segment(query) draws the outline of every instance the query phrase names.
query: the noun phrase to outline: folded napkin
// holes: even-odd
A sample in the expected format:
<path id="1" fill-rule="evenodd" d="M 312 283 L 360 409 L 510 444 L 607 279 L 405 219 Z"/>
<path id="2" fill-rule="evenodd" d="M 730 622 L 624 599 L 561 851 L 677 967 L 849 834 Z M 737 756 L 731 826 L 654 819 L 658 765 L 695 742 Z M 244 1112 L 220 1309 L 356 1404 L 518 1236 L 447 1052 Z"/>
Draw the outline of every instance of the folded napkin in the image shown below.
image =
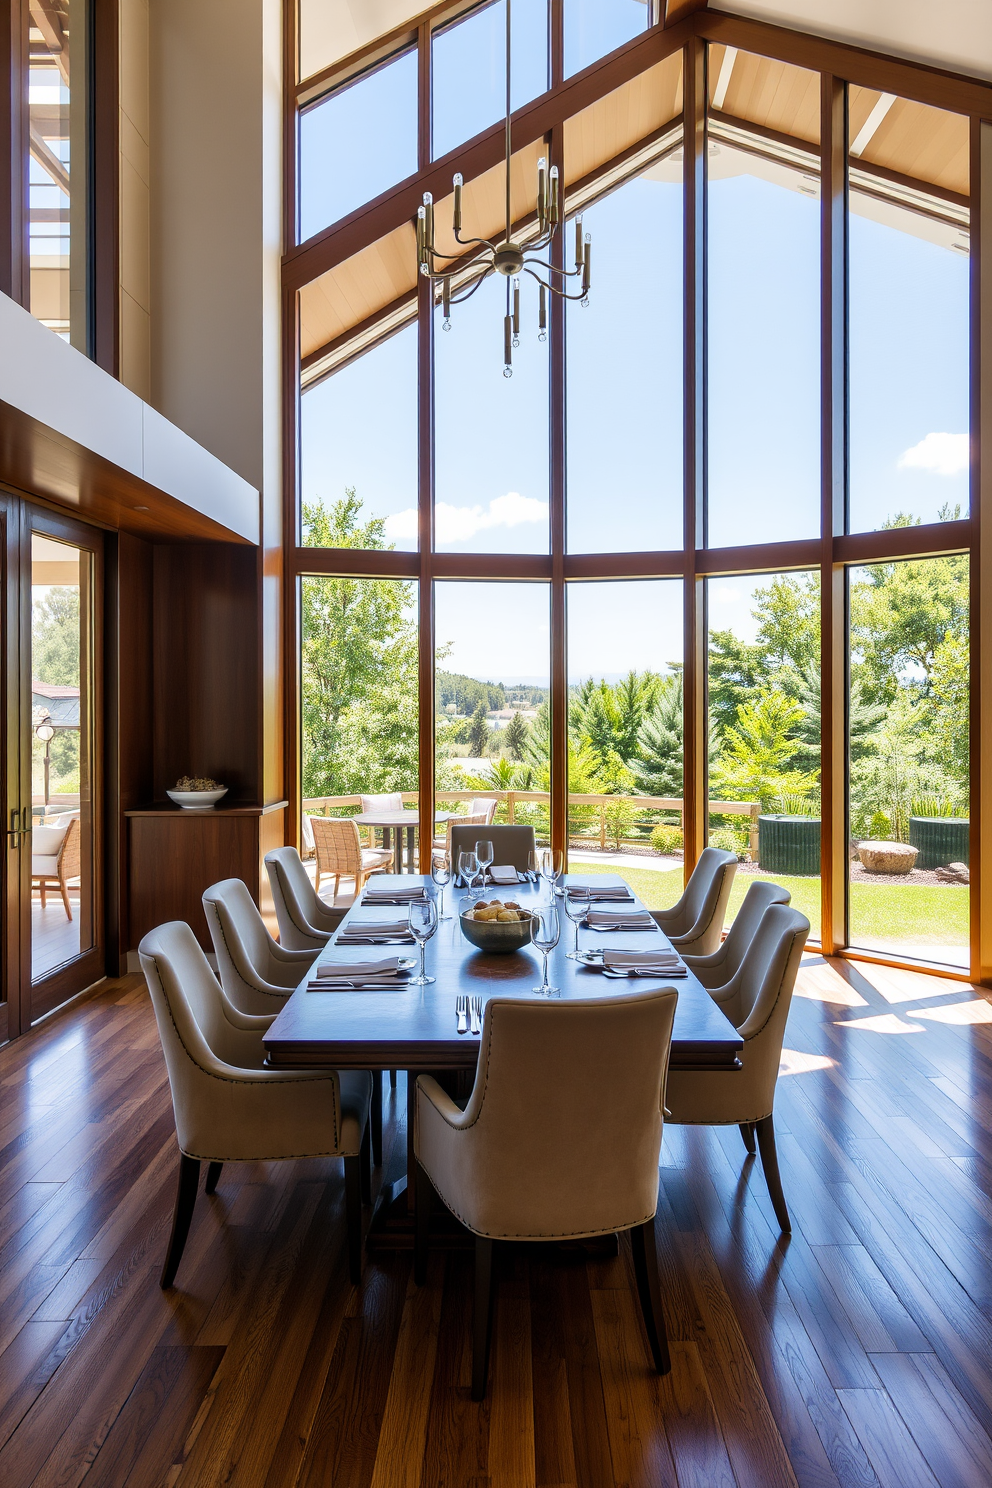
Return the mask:
<path id="1" fill-rule="evenodd" d="M 425 897 L 425 889 L 423 884 L 418 881 L 408 886 L 403 885 L 394 887 L 367 884 L 364 891 L 363 898 L 364 902 L 373 903 L 377 901 L 406 901 Z"/>
<path id="2" fill-rule="evenodd" d="M 653 967 L 664 969 L 685 966 L 675 949 L 660 948 L 655 950 L 640 951 L 636 950 L 606 949 L 603 953 L 603 964 L 614 969 L 647 969 Z"/>
<path id="3" fill-rule="evenodd" d="M 511 865 L 493 865 L 488 871 L 488 877 L 491 883 L 498 885 L 509 885 L 521 882 L 517 869 Z"/>
<path id="4" fill-rule="evenodd" d="M 381 959 L 351 962 L 319 962 L 314 972 L 317 978 L 334 980 L 347 979 L 362 979 L 374 977 L 394 977 L 400 974 L 399 957 L 392 956 Z"/>
<path id="5" fill-rule="evenodd" d="M 617 926 L 622 928 L 655 930 L 659 928 L 646 910 L 600 909 L 590 908 L 587 912 L 586 921 L 589 926 Z"/>
<path id="6" fill-rule="evenodd" d="M 622 886 L 602 888 L 581 885 L 567 886 L 567 892 L 569 896 L 577 900 L 602 901 L 629 901 L 634 898 L 630 890 Z"/>
<path id="7" fill-rule="evenodd" d="M 353 921 L 338 933 L 338 941 L 353 939 L 365 940 L 369 938 L 410 934 L 408 917 L 398 919 L 367 921 Z"/>

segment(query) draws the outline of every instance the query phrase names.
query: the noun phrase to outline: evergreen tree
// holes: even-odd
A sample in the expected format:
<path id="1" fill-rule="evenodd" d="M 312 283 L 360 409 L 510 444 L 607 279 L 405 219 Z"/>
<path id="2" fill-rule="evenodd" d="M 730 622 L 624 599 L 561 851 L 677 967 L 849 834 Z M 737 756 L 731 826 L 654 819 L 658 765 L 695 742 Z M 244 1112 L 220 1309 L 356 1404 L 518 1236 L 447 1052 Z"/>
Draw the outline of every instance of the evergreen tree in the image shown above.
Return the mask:
<path id="1" fill-rule="evenodd" d="M 524 758 L 527 744 L 529 731 L 526 723 L 518 710 L 513 715 L 506 728 L 503 737 L 504 749 L 511 759 L 518 761 Z"/>
<path id="2" fill-rule="evenodd" d="M 485 701 L 480 700 L 472 716 L 468 731 L 468 741 L 471 752 L 476 757 L 481 757 L 488 753 L 491 733 Z"/>

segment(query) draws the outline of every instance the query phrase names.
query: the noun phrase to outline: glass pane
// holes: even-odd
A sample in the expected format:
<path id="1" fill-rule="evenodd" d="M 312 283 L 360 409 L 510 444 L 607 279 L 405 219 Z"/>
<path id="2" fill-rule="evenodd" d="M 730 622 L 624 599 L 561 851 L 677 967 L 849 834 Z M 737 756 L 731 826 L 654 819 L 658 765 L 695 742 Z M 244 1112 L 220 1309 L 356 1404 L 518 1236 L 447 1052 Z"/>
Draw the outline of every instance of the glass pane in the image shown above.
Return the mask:
<path id="1" fill-rule="evenodd" d="M 681 546 L 683 525 L 682 176 L 681 160 L 670 156 L 583 213 L 583 226 L 592 238 L 595 277 L 589 307 L 569 303 L 567 326 L 567 547 L 574 552 L 658 550 Z M 651 263 L 649 274 L 629 273 L 631 262 Z M 565 240 L 570 252 L 573 240 L 570 227 Z"/>
<path id="2" fill-rule="evenodd" d="M 32 979 L 39 980 L 93 945 L 92 693 L 92 558 L 85 550 L 36 534 L 32 536 L 31 725 L 32 795 Z"/>
<path id="3" fill-rule="evenodd" d="M 969 925 L 969 624 L 968 558 L 964 555 L 874 565 L 849 571 L 850 639 L 850 832 L 857 851 L 850 868 L 849 938 L 851 945 L 961 966 L 968 965 Z"/>
<path id="4" fill-rule="evenodd" d="M 29 188 L 30 308 L 37 318 L 85 352 L 86 346 L 86 97 L 86 0 L 56 0 L 50 4 L 31 6 L 29 52 L 30 157 L 28 162 Z"/>
<path id="5" fill-rule="evenodd" d="M 432 48 L 433 123 L 433 156 L 435 160 L 505 116 L 505 0 L 493 4 L 484 6 L 456 24 L 434 34 Z M 548 0 L 513 0 L 511 26 L 511 106 L 515 111 L 548 88 Z"/>
<path id="6" fill-rule="evenodd" d="M 307 576 L 302 579 L 302 760 L 304 811 L 352 814 L 359 809 L 359 794 L 418 791 L 417 584 L 410 581 Z"/>
<path id="7" fill-rule="evenodd" d="M 668 907 L 680 897 L 683 885 L 682 836 L 682 743 L 683 739 L 682 672 L 683 589 L 681 579 L 570 583 L 567 591 L 569 714 L 569 868 L 574 874 L 619 874 L 649 907 Z"/>
<path id="8" fill-rule="evenodd" d="M 441 309 L 437 310 L 435 348 L 435 440 L 436 544 L 438 551 L 547 552 L 549 547 L 549 343 L 537 341 L 537 287 L 526 276 L 521 289 L 521 346 L 514 356 L 512 378 L 503 376 L 503 325 L 508 281 L 493 274 L 465 304 L 452 306 L 452 330 L 443 331 Z"/>
<path id="9" fill-rule="evenodd" d="M 550 741 L 550 590 L 547 584 L 439 581 L 435 586 L 436 675 L 436 758 L 435 781 L 439 809 L 465 815 L 470 801 L 484 795 L 499 800 L 495 821 L 533 824 L 539 844 L 549 841 Z"/>
<path id="10" fill-rule="evenodd" d="M 412 324 L 304 392 L 301 398 L 301 454 L 302 542 L 307 546 L 416 549 L 418 545 L 417 508 L 418 472 L 417 371 L 417 326 Z M 382 438 L 384 417 L 388 419 L 388 438 Z"/>
<path id="11" fill-rule="evenodd" d="M 819 213 L 816 162 L 812 157 L 808 173 L 720 143 L 710 147 L 708 242 L 708 543 L 714 547 L 813 537 L 819 533 L 820 479 L 819 334 Z"/>
<path id="12" fill-rule="evenodd" d="M 754 876 L 788 888 L 792 905 L 810 919 L 814 940 L 820 933 L 820 617 L 819 575 L 814 571 L 754 577 L 736 576 L 707 581 L 709 636 L 708 675 L 709 721 L 709 845 L 736 852 L 740 858 L 727 917 L 731 923 Z"/>
<path id="13" fill-rule="evenodd" d="M 650 23 L 651 7 L 642 0 L 564 0 L 564 65 L 565 77 L 581 70 L 642 32 Z"/>
<path id="14" fill-rule="evenodd" d="M 303 241 L 382 193 L 397 182 L 414 173 L 417 167 L 417 52 L 411 51 L 335 92 L 302 113 L 300 120 L 300 236 Z"/>
<path id="15" fill-rule="evenodd" d="M 876 530 L 900 520 L 934 522 L 969 514 L 969 246 L 967 210 L 955 212 L 962 222 L 954 223 L 944 202 L 931 202 L 944 219 L 851 188 L 850 205 L 850 531 Z"/>

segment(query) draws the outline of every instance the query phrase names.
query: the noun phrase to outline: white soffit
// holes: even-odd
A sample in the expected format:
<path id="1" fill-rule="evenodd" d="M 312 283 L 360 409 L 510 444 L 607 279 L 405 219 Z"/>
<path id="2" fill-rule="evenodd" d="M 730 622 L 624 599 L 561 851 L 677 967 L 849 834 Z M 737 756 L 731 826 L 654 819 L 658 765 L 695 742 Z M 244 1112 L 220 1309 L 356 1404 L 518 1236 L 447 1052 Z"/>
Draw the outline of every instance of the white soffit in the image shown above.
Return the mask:
<path id="1" fill-rule="evenodd" d="M 712 8 L 827 37 L 871 49 L 992 80 L 992 0 L 791 0 L 788 4 L 770 0 L 718 0 Z"/>
<path id="2" fill-rule="evenodd" d="M 402 26 L 426 8 L 426 0 L 300 0 L 300 76 L 305 79 L 370 42 Z"/>

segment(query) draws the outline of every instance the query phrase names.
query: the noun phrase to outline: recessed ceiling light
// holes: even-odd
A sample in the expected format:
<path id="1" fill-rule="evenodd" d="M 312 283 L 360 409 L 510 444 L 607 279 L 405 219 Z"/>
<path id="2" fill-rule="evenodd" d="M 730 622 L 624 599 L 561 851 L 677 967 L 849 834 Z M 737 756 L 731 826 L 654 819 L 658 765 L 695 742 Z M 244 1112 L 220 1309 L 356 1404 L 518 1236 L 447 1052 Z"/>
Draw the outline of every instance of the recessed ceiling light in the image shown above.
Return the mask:
<path id="1" fill-rule="evenodd" d="M 136 505 L 133 509 L 138 512 L 147 512 L 149 509 L 147 505 Z"/>

